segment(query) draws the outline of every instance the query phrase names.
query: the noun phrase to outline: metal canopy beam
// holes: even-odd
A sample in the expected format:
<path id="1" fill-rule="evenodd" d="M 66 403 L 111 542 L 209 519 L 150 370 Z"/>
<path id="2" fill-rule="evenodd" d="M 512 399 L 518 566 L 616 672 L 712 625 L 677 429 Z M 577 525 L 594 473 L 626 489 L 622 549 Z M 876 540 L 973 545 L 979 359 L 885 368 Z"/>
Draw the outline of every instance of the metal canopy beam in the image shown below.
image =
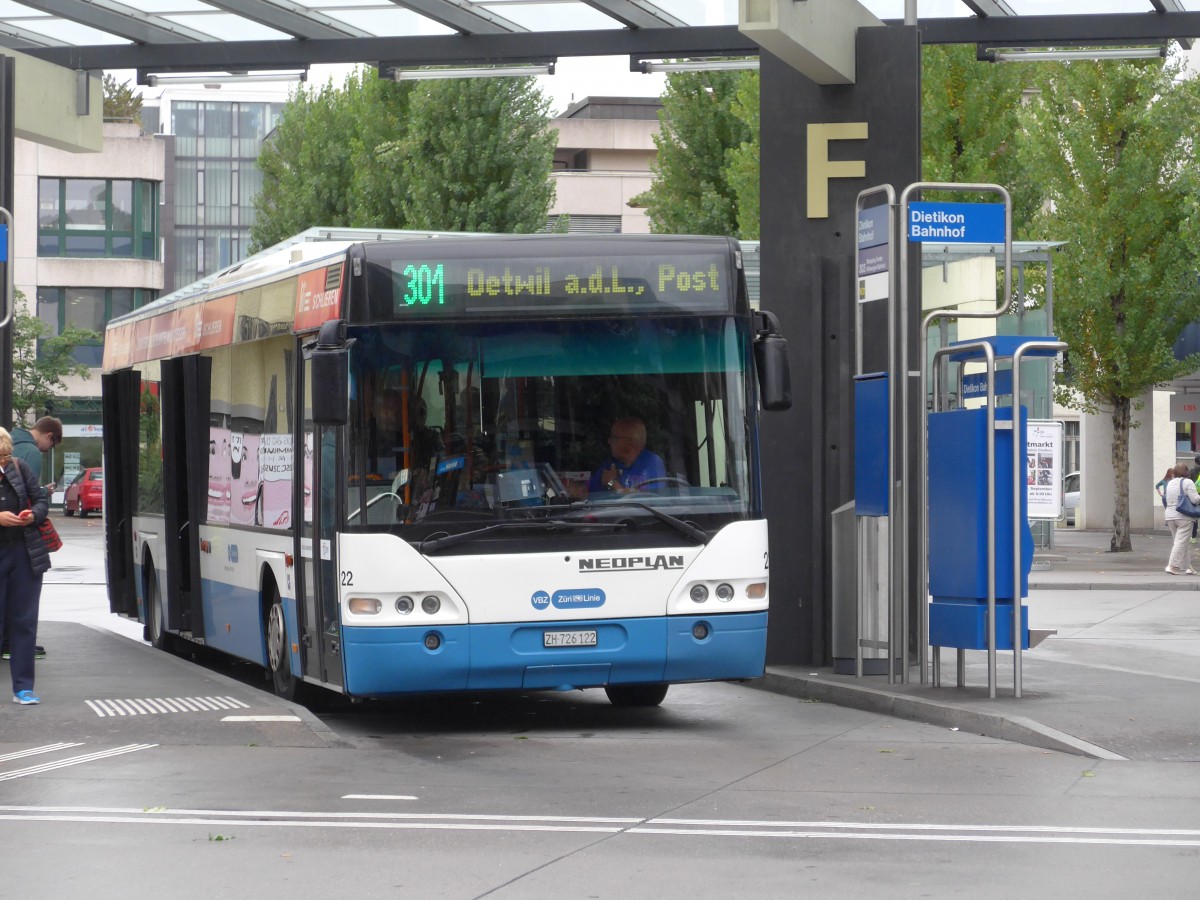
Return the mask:
<path id="1" fill-rule="evenodd" d="M 212 40 L 212 36 L 180 26 L 117 3 L 107 2 L 85 2 L 81 0 L 22 0 L 23 5 L 110 33 L 132 41 L 148 43 L 174 43 L 187 41 L 208 42 Z"/>
<path id="2" fill-rule="evenodd" d="M 489 35 L 453 35 L 388 38 L 328 39 L 304 41 L 250 41 L 176 45 L 106 45 L 102 46 L 37 48 L 27 51 L 29 55 L 72 68 L 93 69 L 151 69 L 157 72 L 187 71 L 284 69 L 309 65 L 387 61 L 392 65 L 477 64 L 569 56 L 654 55 L 757 55 L 759 46 L 739 32 L 734 25 L 654 29 L 547 32 Z"/>
<path id="3" fill-rule="evenodd" d="M 476 6 L 466 0 L 390 0 L 397 5 L 412 10 L 424 16 L 465 34 L 499 34 L 527 32 L 525 28 L 487 9 Z"/>
<path id="4" fill-rule="evenodd" d="M 756 55 L 759 46 L 732 26 L 701 26 L 693 27 L 376 38 L 333 38 L 308 40 L 217 42 L 198 44 L 148 44 L 28 48 L 28 54 L 75 69 L 153 69 L 157 71 L 204 71 L 216 69 L 261 70 L 324 64 L 388 61 L 393 64 L 478 64 L 554 57 L 624 55 Z M 918 27 L 924 44 L 972 44 L 1024 46 L 1148 42 L 1194 38 L 1200 34 L 1200 12 L 1146 13 L 923 19 Z M 32 5 L 65 0 L 30 0 Z M 887 20 L 888 25 L 903 25 L 900 20 Z"/>
<path id="5" fill-rule="evenodd" d="M 21 51 L 26 51 L 30 49 L 57 46 L 67 46 L 63 42 L 39 33 L 29 31 L 8 23 L 0 27 L 0 47 Z"/>
<path id="6" fill-rule="evenodd" d="M 311 39 L 349 36 L 354 37 L 369 37 L 370 33 L 346 24 L 287 0 L 205 0 L 210 5 L 298 38 Z"/>
<path id="7" fill-rule="evenodd" d="M 977 15 L 986 17 L 1007 16 L 1016 16 L 1015 11 L 1003 0 L 961 0 Z"/>
<path id="8" fill-rule="evenodd" d="M 920 20 L 919 27 L 923 44 L 984 44 L 990 47 L 998 46 L 1081 45 L 1147 43 L 1200 37 L 1200 12 L 1132 13 L 1072 15 L 1045 15 L 991 18 L 941 18 Z M 888 24 L 900 24 L 898 20 L 890 20 Z"/>
<path id="9" fill-rule="evenodd" d="M 582 0 L 588 5 L 632 28 L 683 27 L 686 23 L 672 16 L 667 12 L 644 0 Z"/>

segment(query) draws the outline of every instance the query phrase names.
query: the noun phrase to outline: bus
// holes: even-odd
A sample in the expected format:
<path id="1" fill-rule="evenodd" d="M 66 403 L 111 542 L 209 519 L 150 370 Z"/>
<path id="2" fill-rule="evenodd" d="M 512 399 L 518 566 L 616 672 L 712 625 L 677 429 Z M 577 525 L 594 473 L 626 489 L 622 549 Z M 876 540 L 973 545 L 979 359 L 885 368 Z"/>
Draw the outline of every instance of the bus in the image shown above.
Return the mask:
<path id="1" fill-rule="evenodd" d="M 790 405 L 786 344 L 773 315 L 750 308 L 738 242 L 713 236 L 439 235 L 399 232 L 358 239 L 300 241 L 262 252 L 199 284 L 115 319 L 106 328 L 102 393 L 106 474 L 106 560 L 111 611 L 143 622 L 148 642 L 176 653 L 199 645 L 265 667 L 279 696 L 297 701 L 329 689 L 358 699 L 428 692 L 604 688 L 615 705 L 657 706 L 671 683 L 754 678 L 765 671 L 769 550 L 757 451 L 759 411 Z M 618 491 L 592 477 L 610 456 L 609 431 L 617 421 L 644 425 L 645 449 L 661 459 L 661 473 Z"/>

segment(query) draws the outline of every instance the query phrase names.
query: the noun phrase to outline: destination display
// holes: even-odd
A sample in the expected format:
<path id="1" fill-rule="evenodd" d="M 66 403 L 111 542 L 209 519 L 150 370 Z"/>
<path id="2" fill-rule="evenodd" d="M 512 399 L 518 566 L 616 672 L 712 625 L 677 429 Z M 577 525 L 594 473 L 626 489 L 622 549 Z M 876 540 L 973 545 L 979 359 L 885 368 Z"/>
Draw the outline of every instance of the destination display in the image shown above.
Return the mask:
<path id="1" fill-rule="evenodd" d="M 392 283 L 392 314 L 394 318 L 505 314 L 524 311 L 575 313 L 659 311 L 724 312 L 731 308 L 735 285 L 726 254 L 683 254 L 652 256 L 562 256 L 533 259 L 508 257 L 451 259 L 423 258 L 390 260 Z"/>

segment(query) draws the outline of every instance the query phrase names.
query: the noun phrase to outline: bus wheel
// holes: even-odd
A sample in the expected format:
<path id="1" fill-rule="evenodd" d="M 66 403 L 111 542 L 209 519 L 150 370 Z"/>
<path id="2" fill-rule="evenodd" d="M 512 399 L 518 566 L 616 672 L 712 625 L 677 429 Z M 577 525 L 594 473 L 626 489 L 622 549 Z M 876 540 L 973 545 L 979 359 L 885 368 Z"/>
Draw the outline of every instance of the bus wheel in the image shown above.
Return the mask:
<path id="1" fill-rule="evenodd" d="M 146 612 L 147 619 L 146 626 L 146 638 L 151 645 L 157 649 L 172 652 L 175 648 L 173 637 L 166 631 L 165 614 L 161 591 L 155 571 L 151 564 L 147 567 L 146 588 L 146 598 L 148 605 Z"/>
<path id="2" fill-rule="evenodd" d="M 272 596 L 272 600 L 268 615 L 267 638 L 268 659 L 274 690 L 277 696 L 290 701 L 300 702 L 301 688 L 300 680 L 294 676 L 291 670 L 290 643 L 281 600 L 277 593 Z"/>
<path id="3" fill-rule="evenodd" d="M 635 684 L 631 685 L 611 685 L 605 687 L 605 691 L 611 703 L 616 706 L 625 707 L 652 707 L 660 705 L 666 696 L 669 686 L 665 684 Z"/>

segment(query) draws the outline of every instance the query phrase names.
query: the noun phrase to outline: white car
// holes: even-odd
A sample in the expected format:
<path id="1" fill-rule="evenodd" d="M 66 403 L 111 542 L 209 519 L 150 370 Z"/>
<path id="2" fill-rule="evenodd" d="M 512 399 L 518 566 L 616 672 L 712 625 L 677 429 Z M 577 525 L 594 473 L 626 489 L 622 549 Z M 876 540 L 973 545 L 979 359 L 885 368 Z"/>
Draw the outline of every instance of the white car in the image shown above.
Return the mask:
<path id="1" fill-rule="evenodd" d="M 1066 475 L 1063 480 L 1063 514 L 1067 525 L 1074 526 L 1076 510 L 1079 500 L 1080 472 L 1074 472 Z"/>

